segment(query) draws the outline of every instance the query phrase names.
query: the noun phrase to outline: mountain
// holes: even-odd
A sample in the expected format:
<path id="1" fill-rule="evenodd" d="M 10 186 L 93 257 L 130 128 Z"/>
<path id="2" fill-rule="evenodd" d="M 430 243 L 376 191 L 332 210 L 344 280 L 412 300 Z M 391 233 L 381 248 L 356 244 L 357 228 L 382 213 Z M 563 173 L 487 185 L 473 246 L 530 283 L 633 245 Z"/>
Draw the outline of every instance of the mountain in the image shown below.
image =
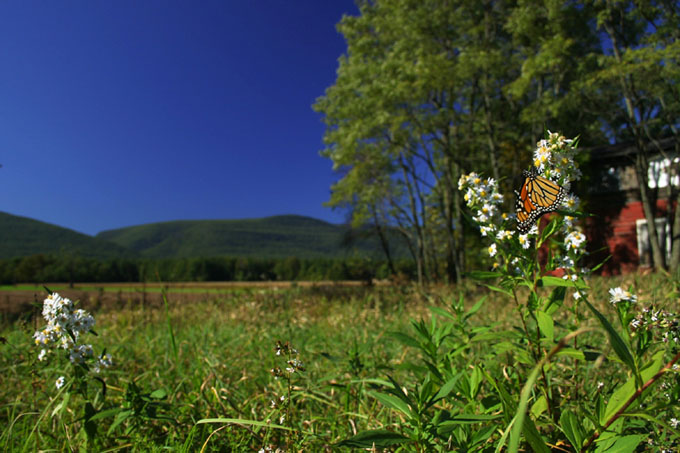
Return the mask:
<path id="1" fill-rule="evenodd" d="M 347 227 L 328 223 L 317 219 L 295 215 L 285 215 L 254 219 L 226 220 L 187 220 L 145 224 L 100 232 L 94 237 L 65 228 L 33 219 L 0 212 L 0 259 L 40 254 L 75 255 L 103 259 L 121 257 L 172 258 L 226 256 L 277 258 L 294 256 L 300 258 L 339 258 L 354 254 L 384 258 L 378 239 L 365 237 L 368 230 L 354 230 L 350 232 Z M 395 258 L 408 256 L 404 245 L 392 252 Z M 392 247 L 399 242 L 395 234 L 391 241 Z"/>
<path id="2" fill-rule="evenodd" d="M 376 240 L 360 240 L 352 243 L 352 247 L 346 247 L 347 227 L 331 224 L 317 219 L 295 215 L 282 215 L 264 218 L 232 220 L 188 220 L 165 222 L 141 225 L 100 232 L 95 238 L 111 242 L 131 250 L 144 257 L 155 258 L 214 256 L 221 255 L 272 258 L 294 256 L 301 258 L 326 257 L 341 257 L 354 251 L 362 255 L 378 255 L 382 253 Z"/>
<path id="3" fill-rule="evenodd" d="M 123 256 L 134 256 L 133 252 L 116 244 L 65 228 L 29 218 L 0 212 L 0 258 L 8 258 L 38 254 L 62 254 L 77 255 L 95 258 L 107 258 Z"/>

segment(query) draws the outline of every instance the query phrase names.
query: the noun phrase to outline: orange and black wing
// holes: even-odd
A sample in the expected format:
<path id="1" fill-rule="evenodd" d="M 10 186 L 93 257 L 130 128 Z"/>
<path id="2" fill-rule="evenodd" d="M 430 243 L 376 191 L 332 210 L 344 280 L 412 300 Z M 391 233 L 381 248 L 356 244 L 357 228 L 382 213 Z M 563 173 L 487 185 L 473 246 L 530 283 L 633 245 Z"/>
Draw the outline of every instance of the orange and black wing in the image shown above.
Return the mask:
<path id="1" fill-rule="evenodd" d="M 517 198 L 516 204 L 517 222 L 517 228 L 522 234 L 526 234 L 539 217 L 546 213 L 554 211 L 559 207 L 563 200 L 565 195 L 564 189 L 557 184 L 533 172 L 524 170 L 523 174 L 524 180 L 519 192 L 515 191 Z"/>

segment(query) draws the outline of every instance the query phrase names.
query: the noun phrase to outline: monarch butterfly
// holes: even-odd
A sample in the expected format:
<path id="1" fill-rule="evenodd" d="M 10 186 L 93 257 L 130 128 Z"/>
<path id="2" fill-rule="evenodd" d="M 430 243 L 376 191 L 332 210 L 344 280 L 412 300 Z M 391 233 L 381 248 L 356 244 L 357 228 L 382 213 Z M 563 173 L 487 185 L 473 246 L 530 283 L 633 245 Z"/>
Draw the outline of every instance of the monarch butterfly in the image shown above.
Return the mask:
<path id="1" fill-rule="evenodd" d="M 553 181 L 539 175 L 533 167 L 530 171 L 524 170 L 522 175 L 524 179 L 523 183 L 519 192 L 515 191 L 517 198 L 516 202 L 517 228 L 520 233 L 525 234 L 528 232 L 536 220 L 543 214 L 554 211 L 560 206 L 566 194 L 564 189 Z"/>

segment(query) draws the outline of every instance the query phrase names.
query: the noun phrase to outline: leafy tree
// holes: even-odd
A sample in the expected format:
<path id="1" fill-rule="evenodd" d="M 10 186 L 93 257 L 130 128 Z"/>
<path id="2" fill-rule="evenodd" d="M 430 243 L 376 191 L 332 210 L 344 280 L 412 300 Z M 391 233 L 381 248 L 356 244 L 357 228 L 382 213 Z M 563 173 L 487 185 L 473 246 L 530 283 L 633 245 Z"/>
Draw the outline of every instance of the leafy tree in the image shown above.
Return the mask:
<path id="1" fill-rule="evenodd" d="M 395 226 L 405 236 L 416 263 L 419 281 L 437 278 L 443 272 L 438 263 L 443 259 L 446 264 L 443 270 L 451 281 L 460 278 L 464 259 L 461 201 L 456 187 L 458 179 L 470 161 L 489 159 L 496 173 L 497 136 L 503 135 L 493 127 L 493 115 L 499 111 L 492 103 L 492 98 L 499 95 L 499 87 L 490 83 L 489 78 L 476 77 L 477 72 L 487 73 L 472 56 L 465 58 L 473 47 L 468 41 L 496 42 L 495 33 L 503 33 L 499 20 L 502 15 L 503 5 L 489 9 L 476 2 L 458 2 L 458 9 L 443 1 L 386 0 L 360 4 L 360 17 L 344 17 L 338 28 L 348 41 L 348 54 L 341 58 L 336 82 L 315 105 L 316 111 L 322 112 L 327 125 L 323 155 L 330 158 L 343 176 L 332 188 L 331 206 L 351 206 L 353 221 L 358 224 L 369 220 L 376 225 L 387 223 Z M 486 29 L 471 37 L 467 32 L 478 17 L 487 17 Z M 489 138 L 484 146 L 469 137 L 484 126 Z M 485 60 L 487 65 L 499 57 L 497 53 Z M 438 242 L 446 245 L 442 251 L 437 246 Z M 435 241 L 435 235 L 441 236 L 442 241 Z"/>

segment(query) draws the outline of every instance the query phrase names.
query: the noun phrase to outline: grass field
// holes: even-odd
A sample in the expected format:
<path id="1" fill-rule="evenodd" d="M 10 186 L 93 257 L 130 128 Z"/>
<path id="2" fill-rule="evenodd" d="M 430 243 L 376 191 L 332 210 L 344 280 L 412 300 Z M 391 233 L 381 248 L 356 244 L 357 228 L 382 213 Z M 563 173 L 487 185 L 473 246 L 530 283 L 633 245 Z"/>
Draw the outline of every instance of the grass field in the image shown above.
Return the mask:
<path id="1" fill-rule="evenodd" d="M 97 356 L 104 350 L 113 357 L 113 365 L 97 375 L 74 366 L 58 353 L 42 363 L 31 335 L 45 324 L 43 318 L 28 313 L 3 323 L 0 362 L 3 384 L 0 388 L 0 451 L 277 451 L 334 451 L 356 447 L 371 445 L 406 451 L 493 451 L 508 440 L 524 386 L 535 367 L 515 304 L 502 294 L 471 284 L 458 288 L 371 287 L 316 284 L 281 287 L 213 285 L 167 285 L 167 305 L 160 297 L 144 304 L 127 300 L 98 303 L 91 297 L 80 304 L 96 317 L 95 335 L 87 335 Z M 543 367 L 527 406 L 532 428 L 526 428 L 521 445 L 529 450 L 534 429 L 554 451 L 573 451 L 572 446 L 590 436 L 589 424 L 575 421 L 606 409 L 631 375 L 615 358 L 604 331 L 592 317 L 577 323 L 567 306 L 573 305 L 568 294 L 562 311 L 554 315 L 554 339 L 579 329 L 587 329 Z M 650 441 L 660 449 L 676 445 L 677 433 L 671 419 L 680 416 L 660 392 L 647 392 L 641 400 L 655 415 L 620 418 L 598 440 L 601 451 L 644 451 Z M 591 299 L 606 316 L 617 317 L 607 302 L 607 288 L 632 286 L 639 299 L 676 307 L 674 286 L 668 278 L 653 276 L 591 280 Z M 140 287 L 129 285 L 99 287 L 74 285 L 74 289 L 56 285 L 50 289 L 68 294 L 111 294 Z M 32 299 L 39 286 L 3 288 L 0 294 L 23 292 Z M 665 384 L 669 393 L 678 392 L 677 373 Z M 143 290 L 158 295 L 164 286 L 147 285 Z M 65 385 L 58 389 L 54 382 L 65 375 Z M 474 313 L 469 312 L 479 299 L 486 298 Z"/>

